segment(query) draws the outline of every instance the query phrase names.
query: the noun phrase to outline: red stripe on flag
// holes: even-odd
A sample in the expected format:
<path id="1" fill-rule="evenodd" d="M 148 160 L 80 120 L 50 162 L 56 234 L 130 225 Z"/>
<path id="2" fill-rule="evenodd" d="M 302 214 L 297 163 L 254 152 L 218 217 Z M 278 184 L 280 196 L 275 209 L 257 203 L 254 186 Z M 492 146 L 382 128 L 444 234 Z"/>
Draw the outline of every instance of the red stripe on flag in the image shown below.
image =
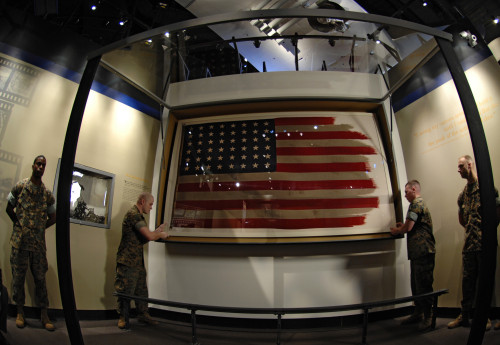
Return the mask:
<path id="1" fill-rule="evenodd" d="M 309 163 L 305 164 L 297 163 L 276 163 L 276 172 L 290 172 L 297 173 L 304 172 L 302 173 L 315 172 L 349 172 L 360 171 L 367 172 L 371 170 L 367 163 L 363 162 L 352 162 L 350 163 Z"/>
<path id="2" fill-rule="evenodd" d="M 276 140 L 310 140 L 333 139 L 358 139 L 362 140 L 365 139 L 369 139 L 367 136 L 359 132 L 349 131 L 325 131 L 323 132 L 319 131 L 317 132 L 288 132 L 276 133 Z"/>
<path id="3" fill-rule="evenodd" d="M 182 183 L 178 185 L 177 192 L 223 192 L 238 191 L 261 190 L 311 190 L 334 189 L 372 189 L 376 188 L 374 181 L 371 178 L 366 180 L 335 180 L 313 181 L 281 181 L 277 180 L 265 181 L 240 181 L 237 187 L 235 182 L 186 183 Z"/>
<path id="4" fill-rule="evenodd" d="M 335 119 L 332 117 L 293 117 L 289 118 L 278 118 L 274 120 L 275 126 L 298 125 L 333 125 Z"/>
<path id="5" fill-rule="evenodd" d="M 358 198 L 317 199 L 302 199 L 292 200 L 284 199 L 262 200 L 251 199 L 241 200 L 183 200 L 176 203 L 175 209 L 192 209 L 215 210 L 255 210 L 266 209 L 271 205 L 270 209 L 277 210 L 296 210 L 319 209 L 337 209 L 360 208 L 377 208 L 379 204 L 378 197 L 371 197 L 363 198 Z"/>
<path id="6" fill-rule="evenodd" d="M 289 229 L 329 228 L 352 227 L 365 224 L 365 216 L 355 216 L 357 217 L 333 218 L 292 219 L 259 218 L 241 219 L 194 219 L 191 221 L 188 219 L 172 219 L 172 226 L 183 226 L 193 228 L 266 228 Z"/>
<path id="7" fill-rule="evenodd" d="M 371 147 L 365 146 L 338 146 L 334 147 L 277 147 L 275 152 L 279 155 L 305 155 L 303 156 L 312 155 L 372 155 L 376 153 L 375 149 Z"/>

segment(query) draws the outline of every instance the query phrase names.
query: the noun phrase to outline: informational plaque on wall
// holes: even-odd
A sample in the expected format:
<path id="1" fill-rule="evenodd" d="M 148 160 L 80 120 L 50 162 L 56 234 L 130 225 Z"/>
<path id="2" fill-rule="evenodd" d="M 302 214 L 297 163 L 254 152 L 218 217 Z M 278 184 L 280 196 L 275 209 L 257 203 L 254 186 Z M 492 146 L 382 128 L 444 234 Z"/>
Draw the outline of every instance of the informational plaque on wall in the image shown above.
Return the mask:
<path id="1" fill-rule="evenodd" d="M 234 239 L 240 242 L 245 239 L 306 239 L 329 240 L 337 236 L 354 236 L 387 233 L 390 226 L 395 223 L 394 208 L 388 168 L 375 117 L 368 113 L 294 112 L 215 117 L 181 122 L 177 130 L 170 174 L 165 213 L 172 238 L 178 237 Z"/>

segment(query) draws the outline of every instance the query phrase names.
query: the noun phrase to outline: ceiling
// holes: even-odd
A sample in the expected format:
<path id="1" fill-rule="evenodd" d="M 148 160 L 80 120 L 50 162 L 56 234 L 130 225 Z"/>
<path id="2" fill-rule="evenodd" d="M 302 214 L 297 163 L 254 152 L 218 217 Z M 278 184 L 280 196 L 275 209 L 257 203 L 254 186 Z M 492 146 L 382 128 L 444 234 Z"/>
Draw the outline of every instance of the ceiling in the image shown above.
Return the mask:
<path id="1" fill-rule="evenodd" d="M 72 31 L 99 45 L 104 46 L 132 35 L 154 28 L 198 17 L 248 10 L 302 8 L 332 8 L 327 6 L 341 6 L 345 11 L 364 12 L 397 18 L 436 28 L 442 28 L 460 21 L 469 20 L 473 31 L 488 43 L 500 35 L 500 24 L 496 25 L 492 22 L 493 16 L 500 16 L 500 0 L 471 1 L 467 0 L 427 0 L 424 7 L 424 0 L 334 0 L 311 0 L 115 0 L 3 0 L 0 5 L 15 8 L 65 30 Z M 334 30 L 326 33 L 312 27 L 308 20 L 275 19 L 220 25 L 190 30 L 187 34 L 188 62 L 194 72 L 197 68 L 200 75 L 218 75 L 232 73 L 238 68 L 244 72 L 286 70 L 295 70 L 295 48 L 299 59 L 300 70 L 354 70 L 372 72 L 382 61 L 390 68 L 396 58 L 391 48 L 399 52 L 402 40 L 407 45 L 405 38 L 374 24 L 347 21 L 348 28 L 335 26 Z M 337 40 L 333 43 L 326 39 L 314 39 L 300 40 L 296 46 L 291 39 L 279 40 L 262 40 L 259 50 L 253 41 L 241 42 L 237 46 L 241 59 L 234 58 L 235 44 L 205 44 L 233 38 L 256 37 L 265 37 L 280 35 L 319 35 L 351 38 L 355 36 L 364 40 Z M 383 45 L 375 45 L 375 40 L 368 37 L 379 29 Z"/>

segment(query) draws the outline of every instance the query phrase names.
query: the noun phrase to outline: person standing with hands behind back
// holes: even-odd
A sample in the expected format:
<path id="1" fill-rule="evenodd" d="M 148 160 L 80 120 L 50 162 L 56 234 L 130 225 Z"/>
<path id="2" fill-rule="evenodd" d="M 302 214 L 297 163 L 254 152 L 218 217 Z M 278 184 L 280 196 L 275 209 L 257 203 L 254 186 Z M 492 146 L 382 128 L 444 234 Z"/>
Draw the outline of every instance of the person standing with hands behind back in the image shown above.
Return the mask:
<path id="1" fill-rule="evenodd" d="M 411 273 L 410 273 L 412 296 L 433 292 L 433 274 L 435 263 L 435 240 L 433 234 L 433 228 L 431 215 L 420 194 L 421 190 L 420 183 L 416 180 L 411 180 L 405 186 L 405 197 L 410 203 L 407 213 L 405 223 L 398 222 L 395 227 L 390 228 L 391 234 L 396 235 L 407 234 L 407 245 L 408 257 L 410 261 Z M 418 329 L 424 331 L 430 328 L 432 324 L 432 308 L 433 298 L 428 298 L 415 301 L 415 309 L 412 315 L 403 320 L 401 324 L 409 324 L 419 322 Z"/>
<path id="2" fill-rule="evenodd" d="M 462 290 L 461 313 L 455 320 L 448 323 L 448 328 L 452 329 L 460 326 L 465 327 L 469 326 L 476 293 L 477 282 L 479 274 L 479 269 L 481 261 L 482 243 L 481 214 L 481 204 L 478 180 L 474 162 L 471 156 L 465 155 L 458 159 L 458 171 L 461 177 L 467 180 L 467 183 L 459 196 L 457 201 L 459 209 L 458 216 L 460 225 L 464 226 L 465 234 L 465 238 L 462 253 L 463 272 L 462 285 Z M 491 322 L 488 317 L 485 329 L 488 330 L 491 328 Z M 496 194 L 498 199 L 498 190 Z"/>
<path id="3" fill-rule="evenodd" d="M 164 230 L 165 224 L 160 225 L 154 232 L 150 231 L 143 214 L 149 214 L 154 202 L 153 196 L 149 193 L 142 193 L 138 198 L 136 203 L 125 215 L 122 224 L 122 236 L 117 255 L 117 261 L 115 283 L 115 290 L 120 293 L 148 298 L 146 274 L 144 263 L 143 249 L 143 245 L 148 242 L 160 239 L 168 239 L 168 234 Z M 158 322 L 152 318 L 148 312 L 147 302 L 139 301 L 135 301 L 139 321 L 155 326 Z M 127 328 L 127 323 L 124 314 L 124 308 L 131 302 L 122 298 L 118 298 L 118 306 L 117 310 L 119 314 L 118 328 L 123 329 Z"/>
<path id="4" fill-rule="evenodd" d="M 41 309 L 41 323 L 47 331 L 54 331 L 55 327 L 48 317 L 47 310 L 49 304 L 45 277 L 48 267 L 46 253 L 45 230 L 56 222 L 56 215 L 55 199 L 52 193 L 46 189 L 42 181 L 46 165 L 46 159 L 42 154 L 35 158 L 32 167 L 32 174 L 30 178 L 24 179 L 16 184 L 8 195 L 8 201 L 6 211 L 13 223 L 13 230 L 10 242 L 12 248 L 10 259 L 12 269 L 13 281 L 12 297 L 17 306 L 16 327 L 25 328 L 24 306 L 25 300 L 25 291 L 24 287 L 26 274 L 29 266 L 35 283 L 36 302 Z"/>

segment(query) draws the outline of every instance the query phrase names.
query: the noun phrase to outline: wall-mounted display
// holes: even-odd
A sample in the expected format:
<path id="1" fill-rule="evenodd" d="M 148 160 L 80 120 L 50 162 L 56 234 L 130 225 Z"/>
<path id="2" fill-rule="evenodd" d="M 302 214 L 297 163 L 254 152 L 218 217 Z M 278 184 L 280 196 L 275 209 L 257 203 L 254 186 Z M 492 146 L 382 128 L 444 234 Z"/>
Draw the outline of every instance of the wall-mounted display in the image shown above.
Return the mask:
<path id="1" fill-rule="evenodd" d="M 86 225 L 105 228 L 110 228 L 111 215 L 113 196 L 115 175 L 111 173 L 106 172 L 75 163 L 74 165 L 70 199 L 70 222 Z M 54 188 L 54 193 L 57 194 L 57 185 L 60 163 L 59 159 Z"/>
<path id="2" fill-rule="evenodd" d="M 389 226 L 395 222 L 394 206 L 388 168 L 374 113 L 301 112 L 242 115 L 179 121 L 172 160 L 179 169 L 171 171 L 169 189 L 166 205 L 171 205 L 171 209 L 166 211 L 167 222 L 171 227 L 170 233 L 173 240 L 177 236 L 199 238 L 251 239 L 262 238 L 314 238 L 319 241 L 330 240 L 336 236 L 364 235 L 376 233 L 387 233 Z"/>

